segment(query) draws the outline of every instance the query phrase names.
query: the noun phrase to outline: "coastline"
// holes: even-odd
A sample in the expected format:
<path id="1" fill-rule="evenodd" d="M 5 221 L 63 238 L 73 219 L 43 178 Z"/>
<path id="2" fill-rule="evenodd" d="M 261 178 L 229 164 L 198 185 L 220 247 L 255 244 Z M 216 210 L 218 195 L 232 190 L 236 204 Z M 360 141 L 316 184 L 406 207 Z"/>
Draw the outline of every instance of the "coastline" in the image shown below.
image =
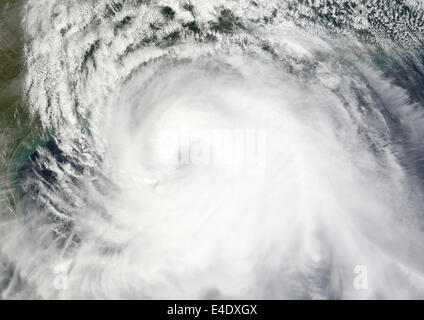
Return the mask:
<path id="1" fill-rule="evenodd" d="M 41 126 L 39 121 L 30 114 L 23 95 L 24 59 L 23 55 L 24 47 L 24 38 L 21 26 L 21 14 L 24 1 L 20 0 L 15 1 L 5 0 L 0 0 L 0 222 L 10 221 L 16 217 L 18 197 L 16 187 L 17 173 L 21 165 L 37 147 L 40 143 Z"/>

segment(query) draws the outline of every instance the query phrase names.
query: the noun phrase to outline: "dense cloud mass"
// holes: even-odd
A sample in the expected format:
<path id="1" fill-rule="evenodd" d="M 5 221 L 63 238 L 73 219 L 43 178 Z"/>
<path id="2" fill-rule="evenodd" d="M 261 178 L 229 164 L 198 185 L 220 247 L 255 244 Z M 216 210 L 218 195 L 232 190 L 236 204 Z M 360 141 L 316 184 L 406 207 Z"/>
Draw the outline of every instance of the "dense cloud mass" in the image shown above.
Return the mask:
<path id="1" fill-rule="evenodd" d="M 194 0 L 190 1 L 108 0 L 84 1 L 48 0 L 26 2 L 22 15 L 25 38 L 25 99 L 32 115 L 40 118 L 47 137 L 20 167 L 17 176 L 19 200 L 16 221 L 0 227 L 0 297 L 5 298 L 128 298 L 151 299 L 186 298 L 327 299 L 424 298 L 424 226 L 423 222 L 424 136 L 424 24 L 424 8 L 420 1 L 263 0 Z"/>

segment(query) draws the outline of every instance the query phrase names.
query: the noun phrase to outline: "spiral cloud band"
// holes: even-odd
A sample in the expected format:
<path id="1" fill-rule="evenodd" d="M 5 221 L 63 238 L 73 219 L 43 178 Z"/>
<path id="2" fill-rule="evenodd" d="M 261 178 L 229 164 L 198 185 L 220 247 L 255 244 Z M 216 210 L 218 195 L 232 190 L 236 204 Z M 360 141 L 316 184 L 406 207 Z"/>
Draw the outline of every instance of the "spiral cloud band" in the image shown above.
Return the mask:
<path id="1" fill-rule="evenodd" d="M 26 2 L 23 13 L 26 67 L 25 94 L 32 115 L 38 117 L 52 138 L 37 149 L 19 170 L 19 218 L 0 232 L 0 295 L 5 298 L 98 298 L 333 299 L 424 298 L 423 170 L 424 98 L 422 91 L 424 76 L 422 41 L 418 37 L 423 9 L 419 2 L 406 1 L 411 14 L 394 30 L 374 24 L 370 12 L 400 9 L 377 1 L 372 8 L 358 0 L 344 7 L 341 1 L 252 1 L 248 0 L 180 1 L 73 1 L 48 0 Z M 318 21 L 332 13 L 337 20 Z"/>

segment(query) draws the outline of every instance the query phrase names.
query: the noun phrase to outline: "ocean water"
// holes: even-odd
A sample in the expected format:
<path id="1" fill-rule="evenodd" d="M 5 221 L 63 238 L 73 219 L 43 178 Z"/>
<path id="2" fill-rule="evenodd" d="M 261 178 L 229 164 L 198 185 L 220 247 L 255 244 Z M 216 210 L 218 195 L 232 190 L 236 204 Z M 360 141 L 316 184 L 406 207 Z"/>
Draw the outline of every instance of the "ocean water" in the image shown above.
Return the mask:
<path id="1" fill-rule="evenodd" d="M 0 226 L 0 297 L 7 299 L 38 298 L 44 299 L 107 298 L 168 299 L 203 298 L 228 299 L 412 299 L 424 297 L 424 156 L 424 6 L 422 1 L 257 0 L 165 1 L 142 0 L 90 1 L 26 1 L 21 14 L 24 45 L 23 97 L 30 115 L 39 119 L 45 133 L 13 170 L 13 183 L 17 197 L 16 220 Z"/>

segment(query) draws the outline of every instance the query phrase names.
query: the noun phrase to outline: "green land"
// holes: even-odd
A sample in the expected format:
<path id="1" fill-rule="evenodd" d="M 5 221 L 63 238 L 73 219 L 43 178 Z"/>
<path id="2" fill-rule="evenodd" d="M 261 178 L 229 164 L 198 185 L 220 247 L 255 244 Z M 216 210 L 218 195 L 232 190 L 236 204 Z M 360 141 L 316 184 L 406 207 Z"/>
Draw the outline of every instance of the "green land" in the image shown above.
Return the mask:
<path id="1" fill-rule="evenodd" d="M 16 182 L 19 167 L 28 157 L 34 151 L 41 132 L 40 122 L 29 114 L 25 101 L 23 91 L 23 83 L 24 61 L 23 57 L 24 39 L 21 26 L 22 0 L 0 0 L 0 223 L 14 218 L 16 214 L 17 201 Z"/>

